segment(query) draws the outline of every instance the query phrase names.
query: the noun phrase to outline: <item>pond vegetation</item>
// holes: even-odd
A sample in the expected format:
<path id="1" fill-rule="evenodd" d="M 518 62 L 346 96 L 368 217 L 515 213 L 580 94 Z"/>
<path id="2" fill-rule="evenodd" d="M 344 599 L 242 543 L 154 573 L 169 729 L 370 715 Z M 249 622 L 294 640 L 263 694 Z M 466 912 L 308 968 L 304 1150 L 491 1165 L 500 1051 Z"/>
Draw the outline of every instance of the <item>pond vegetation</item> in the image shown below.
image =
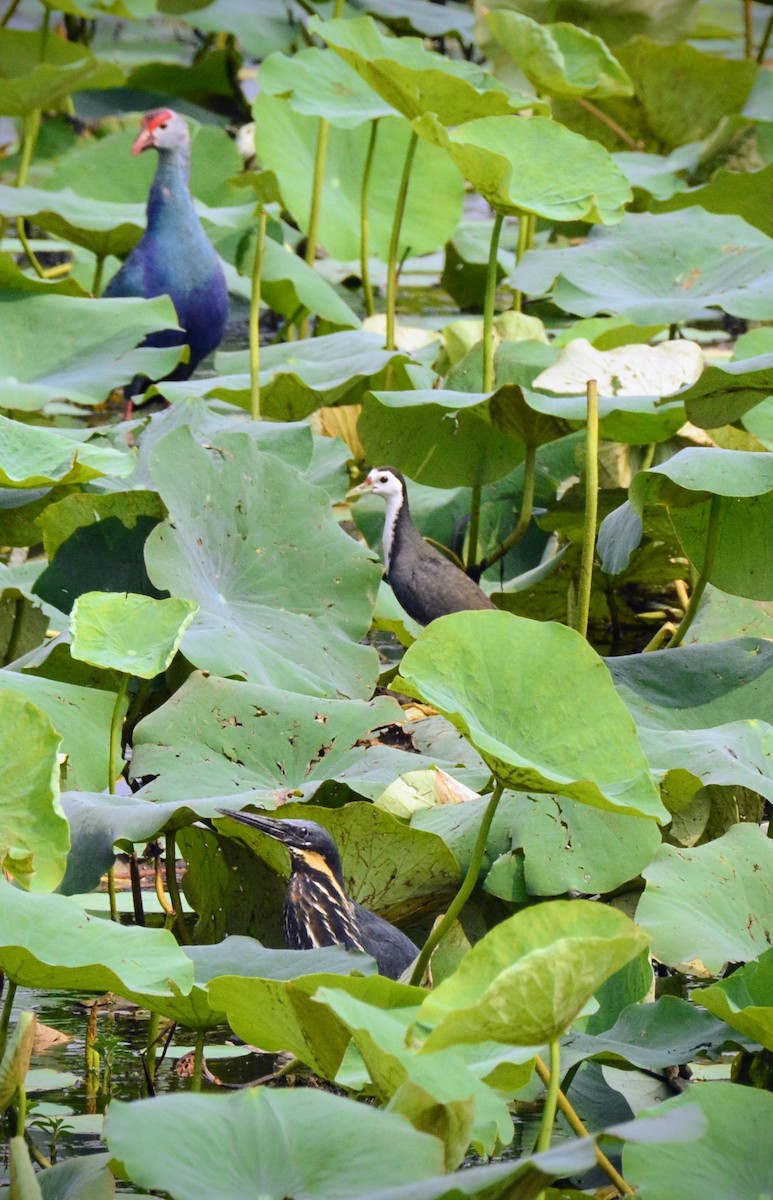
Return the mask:
<path id="1" fill-rule="evenodd" d="M 437 4 L 422 0 L 310 3 L 305 0 L 7 0 L 0 16 L 0 652 L 0 972 L 0 1106 L 8 1138 L 0 1197 L 93 1200 L 151 1190 L 181 1200 L 262 1196 L 407 1200 L 632 1194 L 666 1200 L 769 1195 L 773 1027 L 773 846 L 764 820 L 773 796 L 773 260 L 773 76 L 764 63 L 773 22 L 769 6 L 731 1 Z M 170 106 L 189 122 L 194 208 L 226 274 L 232 318 L 222 347 L 189 377 L 172 301 L 111 294 L 110 280 L 141 237 L 155 154 L 130 155 L 142 111 Z M 397 980 L 377 973 L 375 958 L 309 931 L 313 949 L 285 948 L 281 905 L 291 864 L 276 836 L 227 815 L 246 808 L 323 827 L 340 851 L 345 895 L 409 935 L 421 952 Z M 371 466 L 388 463 L 407 478 L 415 526 L 485 590 L 496 609 L 451 612 L 423 627 L 401 610 L 378 561 L 384 504 L 351 494 Z M 130 418 L 112 394 L 142 377 L 157 381 Z"/>

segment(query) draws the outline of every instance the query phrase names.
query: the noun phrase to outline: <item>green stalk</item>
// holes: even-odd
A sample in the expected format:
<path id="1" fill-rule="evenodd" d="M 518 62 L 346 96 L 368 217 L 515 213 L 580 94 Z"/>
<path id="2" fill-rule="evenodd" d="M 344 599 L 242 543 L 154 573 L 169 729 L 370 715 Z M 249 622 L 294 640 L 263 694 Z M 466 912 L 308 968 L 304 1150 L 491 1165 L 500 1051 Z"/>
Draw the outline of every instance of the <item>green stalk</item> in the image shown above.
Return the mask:
<path id="1" fill-rule="evenodd" d="M 7 979 L 7 990 L 0 1018 L 0 1061 L 5 1052 L 12 1009 L 17 989 L 17 984 Z"/>
<path id="2" fill-rule="evenodd" d="M 368 263 L 370 222 L 369 217 L 369 199 L 370 185 L 379 124 L 379 118 L 371 121 L 369 140 L 363 172 L 360 202 L 360 272 L 362 281 L 365 306 L 367 316 L 372 316 L 375 311 L 373 292 L 370 280 Z"/>
<path id="3" fill-rule="evenodd" d="M 18 1086 L 16 1093 L 17 1109 L 17 1127 L 16 1132 L 18 1137 L 23 1138 L 27 1112 L 27 1097 L 26 1090 L 23 1083 Z"/>
<path id="4" fill-rule="evenodd" d="M 396 350 L 395 329 L 398 274 L 398 254 L 401 230 L 404 217 L 411 171 L 419 136 L 412 131 L 406 152 L 395 208 L 388 254 L 386 308 L 386 350 Z"/>
<path id="5" fill-rule="evenodd" d="M 681 644 L 695 617 L 705 588 L 712 570 L 717 547 L 719 528 L 719 517 L 721 497 L 716 494 L 712 496 L 703 567 L 700 575 L 693 588 L 688 606 L 680 623 L 673 635 L 667 644 L 666 648 L 675 648 Z"/>
<path id="6" fill-rule="evenodd" d="M 537 1152 L 541 1153 L 550 1149 L 551 1141 L 557 1106 L 560 1080 L 560 1044 L 557 1037 L 549 1043 L 550 1074 L 537 1144 Z"/>
<path id="7" fill-rule="evenodd" d="M 6 27 L 18 8 L 21 0 L 13 0 L 9 6 L 9 7 L 0 19 L 0 27 Z"/>
<path id="8" fill-rule="evenodd" d="M 313 267 L 316 257 L 319 222 L 323 197 L 324 177 L 329 139 L 330 122 L 325 118 L 320 118 L 319 122 L 313 174 L 312 193 L 305 254 L 306 264 Z M 303 340 L 309 336 L 309 319 L 307 315 L 301 324 L 300 336 Z"/>
<path id="9" fill-rule="evenodd" d="M 533 513 L 536 473 L 537 445 L 527 445 L 524 466 L 524 477 L 522 503 L 518 521 L 514 529 L 501 543 L 497 549 L 483 559 L 476 568 L 481 574 L 506 555 L 525 535 L 529 527 Z"/>
<path id="10" fill-rule="evenodd" d="M 115 782 L 117 771 L 117 763 L 120 756 L 121 718 L 121 707 L 127 691 L 130 678 L 129 674 L 122 674 L 115 700 L 111 721 L 109 740 L 108 773 L 108 791 L 110 795 L 115 795 Z M 107 873 L 110 919 L 117 923 L 118 917 L 115 883 L 114 867 L 110 867 Z"/>
<path id="11" fill-rule="evenodd" d="M 160 1014 L 157 1012 L 151 1012 L 148 1027 L 148 1034 L 147 1038 L 145 1059 L 148 1076 L 152 1084 L 155 1079 L 156 1060 L 158 1048 L 158 1038 L 160 1027 Z"/>
<path id="12" fill-rule="evenodd" d="M 38 107 L 31 110 L 24 122 L 24 129 L 21 158 L 16 180 L 16 187 L 20 188 L 26 185 L 28 175 L 41 124 L 41 111 Z"/>
<path id="13" fill-rule="evenodd" d="M 180 940 L 186 944 L 190 944 L 190 938 L 185 924 L 176 872 L 176 846 L 174 833 L 166 833 L 166 881 L 170 899 L 175 912 L 175 922 Z"/>
<path id="14" fill-rule="evenodd" d="M 126 696 L 130 678 L 129 674 L 122 674 L 114 705 L 111 722 L 110 732 L 108 768 L 108 790 L 110 795 L 115 795 L 115 781 L 117 773 L 117 763 L 121 754 L 120 739 L 122 722 L 121 713 L 122 704 Z"/>
<path id="15" fill-rule="evenodd" d="M 498 249 L 504 214 L 498 212 L 495 217 L 490 242 L 485 291 L 483 322 L 483 379 L 482 390 L 487 393 L 494 389 L 494 345 L 493 328 L 497 278 Z"/>
<path id="16" fill-rule="evenodd" d="M 96 297 L 100 293 L 105 260 L 104 255 L 97 254 L 95 260 L 95 266 L 91 289 L 92 296 Z"/>
<path id="17" fill-rule="evenodd" d="M 196 1030 L 196 1036 L 194 1052 L 194 1063 L 192 1076 L 191 1087 L 194 1092 L 200 1092 L 203 1072 L 205 1033 L 204 1029 Z"/>
<path id="18" fill-rule="evenodd" d="M 117 898 L 116 900 L 115 878 L 114 867 L 112 866 L 108 869 L 107 876 L 107 880 L 110 918 L 113 922 L 118 922 Z"/>
<path id="19" fill-rule="evenodd" d="M 461 886 L 445 914 L 430 934 L 419 955 L 411 977 L 410 983 L 414 985 L 420 984 L 432 954 L 437 946 L 454 923 L 473 891 L 478 879 L 491 823 L 504 790 L 504 784 L 496 783 L 483 817 L 467 871 Z"/>
<path id="20" fill-rule="evenodd" d="M 471 492 L 471 501 L 466 566 L 468 572 L 476 564 L 479 535 L 482 490 L 481 485 L 473 485 Z"/>
<path id="21" fill-rule="evenodd" d="M 260 419 L 260 332 L 259 327 L 261 296 L 261 276 L 264 253 L 267 222 L 267 213 L 261 206 L 258 219 L 258 229 L 251 280 L 251 292 L 249 322 L 250 384 L 251 388 L 251 418 L 256 421 Z"/>
<path id="22" fill-rule="evenodd" d="M 518 219 L 518 235 L 516 251 L 516 266 L 520 263 L 524 254 L 529 247 L 529 215 L 522 211 Z M 523 296 L 522 291 L 518 290 L 514 292 L 513 305 L 513 309 L 518 312 L 522 311 Z"/>
<path id="23" fill-rule="evenodd" d="M 24 622 L 25 608 L 26 606 L 24 597 L 19 597 L 14 603 L 14 613 L 10 636 L 9 637 L 3 663 L 4 667 L 14 661 L 17 656 L 21 640 Z"/>
<path id="24" fill-rule="evenodd" d="M 766 24 L 762 39 L 757 53 L 756 60 L 759 65 L 763 65 L 773 29 L 773 11 Z"/>
<path id="25" fill-rule="evenodd" d="M 557 1107 L 565 1117 L 570 1127 L 577 1136 L 582 1138 L 590 1136 L 588 1131 L 564 1093 L 558 1088 L 557 1093 Z M 622 1177 L 600 1148 L 596 1145 L 595 1152 L 597 1163 L 606 1173 L 621 1195 L 635 1195 L 634 1190 Z M 535 1069 L 546 1088 L 551 1084 L 551 1074 L 546 1065 L 540 1056 L 535 1057 Z"/>
<path id="26" fill-rule="evenodd" d="M 136 852 L 133 850 L 130 857 L 129 864 L 135 924 L 141 927 L 146 926 L 146 921 L 144 912 L 139 865 Z"/>
<path id="27" fill-rule="evenodd" d="M 587 636 L 596 536 L 596 526 L 598 506 L 598 447 L 599 437 L 597 380 L 588 380 L 587 385 L 586 456 L 585 469 L 585 515 L 578 590 L 576 627 L 583 637 Z"/>

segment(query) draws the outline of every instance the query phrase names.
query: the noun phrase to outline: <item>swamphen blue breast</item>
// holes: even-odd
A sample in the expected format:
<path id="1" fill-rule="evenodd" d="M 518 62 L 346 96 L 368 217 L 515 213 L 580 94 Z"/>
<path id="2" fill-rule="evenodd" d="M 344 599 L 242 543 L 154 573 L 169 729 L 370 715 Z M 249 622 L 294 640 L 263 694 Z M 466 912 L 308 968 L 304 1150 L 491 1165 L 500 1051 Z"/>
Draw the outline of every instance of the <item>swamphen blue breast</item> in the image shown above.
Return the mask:
<path id="1" fill-rule="evenodd" d="M 106 297 L 153 297 L 167 293 L 171 298 L 184 334 L 164 331 L 148 336 L 145 344 L 155 346 L 188 344 L 190 352 L 189 360 L 179 364 L 169 379 L 187 379 L 196 367 L 221 341 L 228 317 L 228 294 L 221 264 L 203 229 L 195 210 L 189 186 L 190 166 L 190 138 L 186 120 L 170 109 L 163 108 L 143 115 L 141 130 L 132 147 L 133 156 L 153 147 L 158 153 L 158 163 L 148 197 L 146 231 L 105 289 Z M 129 391 L 141 390 L 133 384 Z"/>

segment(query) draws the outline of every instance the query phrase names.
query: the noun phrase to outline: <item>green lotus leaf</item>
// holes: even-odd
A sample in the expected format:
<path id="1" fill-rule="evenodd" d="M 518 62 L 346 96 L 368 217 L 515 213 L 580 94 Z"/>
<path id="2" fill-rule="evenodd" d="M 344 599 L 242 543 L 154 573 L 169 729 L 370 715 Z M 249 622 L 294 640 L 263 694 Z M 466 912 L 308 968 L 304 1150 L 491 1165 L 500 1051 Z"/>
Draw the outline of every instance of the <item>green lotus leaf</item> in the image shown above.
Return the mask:
<path id="1" fill-rule="evenodd" d="M 106 787 L 108 780 L 108 759 L 109 733 L 116 702 L 115 693 L 38 676 L 2 667 L 0 671 L 0 688 L 12 690 L 30 701 L 45 713 L 62 740 L 62 751 L 67 757 L 65 769 L 68 786 L 96 791 Z M 118 710 L 121 717 L 125 716 L 126 703 L 125 699 Z"/>
<path id="2" fill-rule="evenodd" d="M 653 953 L 659 960 L 673 966 L 697 963 L 714 975 L 719 973 L 726 962 L 749 962 L 770 947 L 770 913 L 773 900 L 773 844 L 756 825 L 737 824 L 719 838 L 705 845 L 690 850 L 663 844 L 651 865 L 642 872 L 648 884 L 637 908 L 636 920 L 651 934 Z"/>
<path id="3" fill-rule="evenodd" d="M 724 1200 L 727 1190 L 727 1171 L 731 1168 L 739 1196 L 764 1196 L 769 1184 L 769 1161 L 765 1139 L 773 1117 L 773 1096 L 767 1092 L 718 1080 L 709 1086 L 697 1087 L 678 1097 L 658 1104 L 656 1110 L 645 1111 L 639 1116 L 640 1121 L 656 1113 L 665 1121 L 678 1119 L 687 1107 L 697 1104 L 705 1119 L 705 1129 L 698 1139 L 683 1144 L 659 1145 L 655 1154 L 648 1146 L 631 1144 L 624 1147 L 622 1169 L 628 1182 L 635 1187 L 642 1200 Z M 693 1181 L 685 1187 L 684 1180 Z"/>
<path id="4" fill-rule="evenodd" d="M 166 295 L 150 299 L 129 298 L 92 300 L 54 294 L 34 295 L 0 293 L 5 334 L 0 345 L 0 405 L 8 409 L 34 412 L 52 402 L 66 399 L 88 407 L 103 403 L 112 389 L 128 384 L 137 373 L 158 378 L 172 370 L 179 360 L 180 347 L 139 347 L 139 343 L 152 331 L 179 329 L 172 302 Z"/>
<path id="5" fill-rule="evenodd" d="M 652 781 L 630 715 L 618 697 L 603 662 L 577 632 L 555 623 L 530 621 L 507 613 L 467 612 L 444 617 L 431 624 L 404 655 L 397 684 L 400 690 L 432 704 L 470 740 L 500 782 L 519 790 L 558 792 L 595 807 L 663 820 L 667 818 Z M 587 728 L 605 728 L 605 739 L 587 739 Z M 561 663 L 560 674 L 548 668 L 550 663 Z M 496 660 L 497 672 L 489 667 Z"/>
<path id="6" fill-rule="evenodd" d="M 421 1127 L 443 1140 L 446 1146 L 446 1164 L 449 1170 L 455 1169 L 464 1157 L 471 1141 L 481 1155 L 492 1153 L 495 1144 L 507 1145 L 513 1138 L 512 1120 L 506 1101 L 482 1081 L 458 1049 L 447 1049 L 436 1055 L 421 1055 L 407 1043 L 408 1031 L 417 1014 L 417 1008 L 379 1008 L 341 990 L 330 986 L 319 988 L 314 999 L 333 1011 L 350 1030 L 380 1101 L 407 1116 L 428 1110 Z M 532 1073 L 532 1062 L 527 1060 L 518 1071 L 525 1085 Z"/>
<path id="7" fill-rule="evenodd" d="M 714 365 L 708 365 L 699 378 L 692 386 L 680 393 L 679 399 L 685 406 L 688 419 L 703 428 L 714 429 L 733 423 L 773 394 L 773 354 L 765 353 L 756 357 Z"/>
<path id="8" fill-rule="evenodd" d="M 692 1062 L 696 1056 L 715 1058 L 733 1038 L 733 1031 L 728 1024 L 700 1008 L 706 988 L 692 993 L 696 1004 L 672 995 L 662 995 L 656 1003 L 631 1004 L 621 1013 L 614 1025 L 598 1034 L 572 1033 L 562 1045 L 562 1069 L 567 1070 L 575 1063 L 593 1057 L 616 1065 L 631 1064 L 647 1071 L 661 1071 L 676 1062 Z"/>
<path id="9" fill-rule="evenodd" d="M 690 36 L 683 25 L 691 20 L 693 6 L 690 2 L 678 5 L 682 32 L 674 39 L 654 31 L 649 37 L 634 36 L 636 32 L 650 33 L 646 28 L 636 31 L 636 22 L 651 16 L 663 17 L 665 10 L 647 6 L 646 15 L 638 4 L 635 12 L 615 4 L 616 37 L 607 23 L 614 19 L 609 5 L 582 4 L 593 11 L 589 27 L 616 48 L 615 56 L 633 84 L 634 94 L 630 99 L 621 96 L 596 99 L 593 103 L 644 149 L 662 154 L 711 137 L 719 124 L 740 114 L 760 73 L 754 61 L 728 58 L 721 53 L 708 53 L 678 38 Z M 587 136 L 594 137 L 612 150 L 620 150 L 620 137 L 605 122 L 570 99 L 555 98 L 553 108 L 558 119 Z M 576 21 L 577 10 L 568 4 L 562 13 L 552 6 L 545 16 L 546 21 L 563 15 L 567 21 Z M 529 16 L 541 19 L 530 4 Z M 675 14 L 673 6 L 665 17 Z M 675 40 L 679 44 L 658 44 Z"/>
<path id="10" fill-rule="evenodd" d="M 140 994 L 152 1003 L 153 997 L 169 997 L 177 990 L 187 995 L 193 984 L 193 964 L 178 946 L 172 934 L 165 930 L 126 926 L 88 917 L 74 901 L 59 895 L 30 895 L 0 880 L 0 967 L 10 980 L 23 987 Z"/>
<path id="11" fill-rule="evenodd" d="M 541 24 L 525 14 L 505 9 L 494 9 L 486 18 L 494 37 L 521 69 L 540 95 L 601 97 L 633 95 L 633 84 L 620 64 L 600 38 L 577 26 L 564 22 Z"/>
<path id="12" fill-rule="evenodd" d="M 371 694 L 377 667 L 375 651 L 358 644 L 369 626 L 378 571 L 367 553 L 340 529 L 324 493 L 279 459 L 262 452 L 245 433 L 223 434 L 206 447 L 197 444 L 189 430 L 182 426 L 161 439 L 150 456 L 151 475 L 171 517 L 152 531 L 144 548 L 149 576 L 156 586 L 199 605 L 199 611 L 183 636 L 182 651 L 194 665 L 221 675 L 232 675 L 309 694 L 365 697 Z"/>
<path id="13" fill-rule="evenodd" d="M 728 641 L 689 646 L 643 655 L 620 656 L 607 660 L 617 690 L 636 721 L 641 741 L 654 775 L 663 779 L 667 772 L 678 769 L 691 772 L 696 786 L 713 784 L 747 788 L 773 799 L 773 705 L 770 701 L 773 664 L 773 647 L 765 639 L 736 637 Z"/>
<path id="14" fill-rule="evenodd" d="M 19 1089 L 25 1087 L 25 1079 L 28 1072 L 35 1039 L 36 1016 L 34 1012 L 24 1011 L 19 1013 L 14 1030 L 6 1046 L 0 1062 L 0 1114 L 4 1114 L 15 1098 Z"/>
<path id="15" fill-rule="evenodd" d="M 268 687 L 194 672 L 168 702 L 144 718 L 135 729 L 133 771 L 136 776 L 157 776 L 148 794 L 159 800 L 181 800 L 207 796 L 232 797 L 231 807 L 249 800 L 272 809 L 293 794 L 309 799 L 322 782 L 367 771 L 368 750 L 357 744 L 377 728 L 402 722 L 403 713 L 395 701 L 385 696 L 372 700 L 322 699 Z M 202 761 L 200 745 L 208 746 L 207 760 Z M 230 713 L 224 724 L 223 713 Z"/>
<path id="16" fill-rule="evenodd" d="M 425 999 L 416 1021 L 432 1030 L 423 1047 L 425 1053 L 459 1043 L 493 1040 L 523 1046 L 539 1046 L 562 1035 L 603 982 L 646 947 L 648 935 L 621 912 L 591 901 L 549 901 L 516 914 L 489 931 L 468 953 L 454 973 L 437 986 Z"/>
<path id="17" fill-rule="evenodd" d="M 773 1050 L 773 950 L 768 950 L 758 958 L 709 987 L 694 991 L 692 995 L 694 1001 L 752 1041 L 761 1045 L 769 1051 Z"/>
<path id="18" fill-rule="evenodd" d="M 291 56 L 275 53 L 265 59 L 260 68 L 260 95 L 282 96 L 294 111 L 313 117 L 323 117 L 337 128 L 352 128 L 361 123 L 391 114 L 394 110 L 379 97 L 347 62 L 335 53 L 310 46 Z M 256 133 L 264 134 L 259 128 Z"/>
<path id="19" fill-rule="evenodd" d="M 532 213 L 547 220 L 560 221 L 584 220 L 609 224 L 623 220 L 624 206 L 631 200 L 631 192 L 624 175 L 608 153 L 597 143 L 575 134 L 556 122 L 544 117 L 486 116 L 447 131 L 432 111 L 413 122 L 421 136 L 446 149 L 463 174 L 498 213 L 509 214 Z M 516 286 L 529 290 L 520 280 L 527 258 L 515 274 Z M 562 171 L 556 172 L 556 162 L 562 162 Z"/>
<path id="20" fill-rule="evenodd" d="M 59 773 L 58 752 L 62 740 L 46 714 L 22 695 L 2 687 L 0 677 L 0 735 L 6 749 L 0 774 L 0 860 L 5 871 L 25 887 L 34 892 L 53 890 L 61 880 L 70 843 L 69 830 L 59 802 Z"/>
<path id="21" fill-rule="evenodd" d="M 148 596 L 126 593 L 88 592 L 79 596 L 72 611 L 71 624 L 71 653 L 74 658 L 103 668 L 116 670 L 150 680 L 167 669 L 179 647 L 182 637 L 198 610 L 198 605 L 188 601 L 172 598 L 158 600 Z"/>
<path id="22" fill-rule="evenodd" d="M 398 39 L 384 35 L 370 16 L 324 21 L 313 17 L 309 24 L 310 31 L 318 35 L 362 76 L 367 83 L 395 109 L 410 120 L 425 113 L 435 113 L 443 124 L 453 125 L 480 117 L 517 111 L 524 108 L 544 108 L 544 102 L 509 91 L 483 68 L 465 60 L 446 57 L 427 49 L 421 39 L 404 37 Z"/>
<path id="23" fill-rule="evenodd" d="M 287 100 L 261 93 L 255 103 L 256 147 L 261 163 L 276 174 L 285 205 L 305 233 L 309 228 L 311 193 L 307 180 L 313 176 L 319 120 L 295 110 Z M 361 250 L 362 178 L 370 146 L 371 128 L 362 122 L 355 128 L 335 124 L 329 129 L 318 237 L 328 253 L 342 260 L 358 260 Z M 398 252 L 401 256 L 409 252 L 412 257 L 438 250 L 452 237 L 461 215 L 464 185 L 462 177 L 446 153 L 424 141 L 416 146 Z M 379 120 L 373 152 L 371 179 L 368 198 L 369 254 L 387 261 L 395 206 L 411 130 L 409 122 L 391 112 Z M 324 57 L 338 58 L 329 51 L 318 51 Z"/>
<path id="24" fill-rule="evenodd" d="M 666 462 L 637 474 L 629 487 L 629 501 L 606 517 L 600 529 L 598 545 L 604 571 L 615 574 L 626 568 L 631 554 L 641 540 L 645 510 L 651 505 L 666 510 L 684 551 L 699 572 L 705 569 L 707 580 L 728 593 L 761 600 L 773 599 L 773 558 L 770 554 L 768 533 L 773 515 L 773 461 L 768 453 L 693 447 L 680 451 Z M 713 555 L 706 563 L 707 535 L 713 511 L 715 544 Z"/>
<path id="25" fill-rule="evenodd" d="M 773 241 L 737 216 L 718 216 L 694 206 L 683 211 L 658 215 L 629 213 L 619 228 L 595 230 L 584 244 L 565 249 L 528 251 L 512 276 L 516 287 L 532 296 L 547 292 L 554 280 L 553 299 L 564 310 L 588 317 L 600 313 L 623 315 L 638 324 L 703 320 L 715 316 L 715 307 L 741 317 L 768 319 L 770 312 L 770 293 L 773 268 Z"/>
<path id="26" fill-rule="evenodd" d="M 112 88 L 120 85 L 124 76 L 117 66 L 97 60 L 86 47 L 57 37 L 48 37 L 48 30 L 31 32 L 1 28 L 0 33 L 0 114 L 13 117 L 24 117 L 33 110 L 55 108 L 74 92 L 88 88 Z"/>
<path id="27" fill-rule="evenodd" d="M 384 350 L 382 337 L 357 330 L 326 335 L 299 342 L 292 342 L 261 348 L 261 409 L 268 419 L 287 421 L 302 420 L 323 405 L 359 403 L 367 389 L 383 384 L 390 363 L 398 365 L 406 361 L 404 353 Z M 217 355 L 216 363 L 221 373 L 218 378 L 175 384 L 161 382 L 157 389 L 169 399 L 180 400 L 196 394 L 224 400 L 249 410 L 250 400 L 248 351 L 224 351 Z"/>
<path id="28" fill-rule="evenodd" d="M 318 974 L 302 976 L 292 980 L 247 978 L 230 975 L 219 976 L 209 984 L 209 999 L 214 1006 L 226 1012 L 229 1024 L 237 1034 L 252 1044 L 271 1050 L 289 1050 L 324 1078 L 334 1079 L 351 1036 L 348 1027 L 332 1010 L 319 1005 L 312 999 L 321 986 L 337 987 L 381 1008 L 402 1008 L 419 1003 L 424 993 L 420 989 L 396 982 L 379 975 L 362 978 Z"/>
<path id="29" fill-rule="evenodd" d="M 80 195 L 70 188 L 65 188 L 55 193 L 32 187 L 15 188 L 0 184 L 0 212 L 7 218 L 27 217 L 56 237 L 84 247 L 101 257 L 126 255 L 136 243 L 145 224 L 145 210 L 143 205 L 105 201 Z"/>
<path id="30" fill-rule="evenodd" d="M 366 399 L 357 429 L 366 457 L 370 462 L 391 462 L 418 482 L 436 487 L 471 486 L 494 482 L 510 472 L 523 457 L 522 443 L 493 425 L 491 411 L 495 402 L 504 410 L 514 398 L 515 388 L 508 386 L 491 394 L 475 394 L 438 389 L 409 391 L 372 391 Z"/>

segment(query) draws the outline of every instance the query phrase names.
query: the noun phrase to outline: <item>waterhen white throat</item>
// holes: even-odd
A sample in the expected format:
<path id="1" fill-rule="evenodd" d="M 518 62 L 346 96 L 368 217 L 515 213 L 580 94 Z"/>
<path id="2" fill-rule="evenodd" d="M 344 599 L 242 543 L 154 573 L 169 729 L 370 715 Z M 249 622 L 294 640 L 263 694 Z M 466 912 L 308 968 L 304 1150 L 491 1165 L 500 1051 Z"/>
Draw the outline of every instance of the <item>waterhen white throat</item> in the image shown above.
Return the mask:
<path id="1" fill-rule="evenodd" d="M 460 569 L 424 539 L 412 520 L 409 507 L 406 481 L 402 474 L 391 466 L 372 468 L 363 484 L 353 490 L 359 493 L 372 492 L 386 501 L 386 515 L 383 533 L 383 547 L 387 579 L 398 601 L 409 615 L 420 624 L 426 625 L 437 618 L 452 613 L 469 610 L 492 609 L 496 607 L 486 594 Z"/>

